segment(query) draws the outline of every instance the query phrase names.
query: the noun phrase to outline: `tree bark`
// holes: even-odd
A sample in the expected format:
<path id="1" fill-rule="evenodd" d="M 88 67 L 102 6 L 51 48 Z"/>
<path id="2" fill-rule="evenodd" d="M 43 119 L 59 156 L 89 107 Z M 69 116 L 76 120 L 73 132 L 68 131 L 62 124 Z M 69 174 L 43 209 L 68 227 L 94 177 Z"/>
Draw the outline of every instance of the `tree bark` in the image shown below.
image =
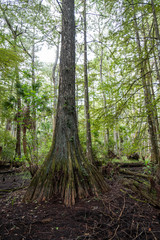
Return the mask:
<path id="1" fill-rule="evenodd" d="M 155 32 L 156 36 L 157 40 L 156 38 L 157 42 L 157 47 L 158 53 L 159 65 L 160 67 L 160 36 L 158 24 L 156 12 L 154 2 L 154 0 L 151 0 L 152 10 L 154 22 Z"/>
<path id="2" fill-rule="evenodd" d="M 84 0 L 84 34 L 84 72 L 85 90 L 85 109 L 86 127 L 86 139 L 87 143 L 86 150 L 86 155 L 89 160 L 89 161 L 93 163 L 92 143 L 91 134 L 90 120 L 89 105 L 89 100 L 88 79 L 88 75 L 87 58 L 87 30 L 86 13 L 86 0 Z"/>
<path id="3" fill-rule="evenodd" d="M 108 155 L 109 149 L 109 128 L 106 128 L 104 125 L 104 144 L 107 155 Z M 101 50 L 100 65 L 100 79 L 102 85 L 103 83 L 103 50 L 102 41 L 101 43 Z M 107 114 L 106 97 L 104 89 L 102 92 L 103 98 L 103 102 L 104 108 L 105 118 Z"/>
<path id="4" fill-rule="evenodd" d="M 147 115 L 148 122 L 148 126 L 150 138 L 151 144 L 152 149 L 151 150 L 153 154 L 153 160 L 155 163 L 159 163 L 159 153 L 157 137 L 156 132 L 154 120 L 153 109 L 152 101 L 151 96 L 149 89 L 149 88 L 147 85 L 145 74 L 145 71 L 144 62 L 142 58 L 142 51 L 140 42 L 140 38 L 138 30 L 138 25 L 137 23 L 135 11 L 134 4 L 133 0 L 132 0 L 132 4 L 134 15 L 134 21 L 136 38 L 138 51 L 139 58 L 141 63 L 141 67 L 140 72 L 141 70 L 141 75 L 142 83 L 144 91 L 144 98 Z"/>
<path id="5" fill-rule="evenodd" d="M 21 158 L 21 100 L 19 96 L 18 95 L 17 103 L 18 101 L 17 106 L 18 104 L 17 111 L 16 120 L 17 124 L 16 139 L 16 144 L 15 155 L 15 159 L 16 157 Z"/>
<path id="6" fill-rule="evenodd" d="M 52 73 L 52 77 L 54 90 L 54 100 L 53 105 L 54 109 L 53 122 L 53 130 L 55 127 L 56 115 L 57 99 L 57 91 L 58 81 L 56 77 L 56 68 L 58 63 L 59 53 L 59 42 L 60 38 L 58 38 L 58 42 L 56 48 L 56 56 L 55 61 L 53 65 Z"/>
<path id="7" fill-rule="evenodd" d="M 26 126 L 23 126 L 23 151 L 25 156 L 27 157 L 28 153 L 27 155 L 27 140 L 26 133 L 27 129 Z"/>
<path id="8" fill-rule="evenodd" d="M 38 164 L 38 155 L 37 140 L 36 123 L 36 108 L 35 97 L 33 94 L 32 101 L 32 160 L 33 164 L 39 165 Z M 35 75 L 35 46 L 34 42 L 35 32 L 34 30 L 33 37 L 32 54 L 32 66 L 31 64 L 32 68 L 32 89 L 35 94 L 36 91 L 35 86 L 36 82 Z"/>
<path id="9" fill-rule="evenodd" d="M 151 98 L 151 103 L 153 103 L 152 106 L 152 110 L 153 120 L 155 124 L 154 124 L 156 129 L 155 130 L 155 134 L 157 135 L 158 147 L 160 142 L 160 137 L 159 124 L 158 115 L 156 99 L 153 85 L 152 72 L 151 66 L 150 63 L 148 47 L 148 42 L 146 36 L 145 30 L 145 26 L 143 22 L 143 17 L 142 19 L 142 26 L 144 38 L 144 44 L 146 56 L 149 56 L 146 59 L 146 70 L 148 74 L 146 74 L 147 82 L 148 87 Z M 154 53 L 154 48 L 153 51 Z"/>
<path id="10" fill-rule="evenodd" d="M 55 195 L 60 195 L 63 200 L 65 205 L 68 206 L 74 205 L 77 198 L 81 199 L 87 197 L 91 194 L 97 194 L 106 191 L 108 187 L 102 176 L 95 167 L 84 158 L 79 141 L 77 123 L 75 104 L 75 33 L 74 10 L 74 0 L 62 0 L 62 41 L 61 46 L 60 69 L 60 74 L 59 93 L 55 127 L 52 145 L 47 157 L 46 158 L 43 165 L 39 170 L 33 179 L 25 195 L 24 200 L 29 201 L 35 200 L 39 201 L 48 199 Z"/>

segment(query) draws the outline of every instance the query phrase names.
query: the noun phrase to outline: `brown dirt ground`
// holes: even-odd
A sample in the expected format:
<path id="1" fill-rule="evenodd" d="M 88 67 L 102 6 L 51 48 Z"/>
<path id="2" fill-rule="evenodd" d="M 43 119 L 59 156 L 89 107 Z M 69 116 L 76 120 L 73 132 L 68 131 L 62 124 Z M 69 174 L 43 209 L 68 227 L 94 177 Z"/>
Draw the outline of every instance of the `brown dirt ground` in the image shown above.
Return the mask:
<path id="1" fill-rule="evenodd" d="M 22 203 L 22 199 L 25 192 L 25 186 L 27 186 L 28 182 L 27 180 L 22 180 L 20 176 L 15 176 L 14 174 L 4 177 L 1 173 L 0 180 L 0 189 L 8 189 L 15 188 L 14 192 L 4 193 L 0 195 L 0 240 L 126 240 L 160 240 L 160 210 L 156 209 L 146 202 L 139 196 L 130 190 L 126 189 L 123 187 L 119 178 L 111 181 L 108 181 L 111 187 L 111 191 L 100 197 L 92 197 L 77 202 L 75 206 L 71 208 L 66 208 L 59 198 L 53 198 L 48 202 L 44 202 L 40 204 L 36 203 L 26 204 Z M 23 185 L 23 189 L 15 189 L 21 187 Z"/>

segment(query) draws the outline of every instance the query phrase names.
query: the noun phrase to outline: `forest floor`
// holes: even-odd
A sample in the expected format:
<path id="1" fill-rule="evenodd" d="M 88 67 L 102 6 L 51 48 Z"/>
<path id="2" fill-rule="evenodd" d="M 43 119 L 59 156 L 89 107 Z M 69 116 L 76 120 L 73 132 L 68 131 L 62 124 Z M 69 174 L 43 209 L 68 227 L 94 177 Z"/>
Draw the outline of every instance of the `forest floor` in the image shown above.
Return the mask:
<path id="1" fill-rule="evenodd" d="M 56 198 L 50 200 L 49 202 L 24 204 L 22 201 L 26 188 L 30 181 L 25 174 L 18 173 L 20 174 L 10 173 L 11 174 L 1 173 L 0 176 L 0 240 L 126 240 L 160 240 L 160 209 L 156 209 L 148 203 L 142 197 L 138 195 L 130 189 L 125 188 L 122 182 L 122 176 L 118 175 L 110 180 L 106 180 L 110 186 L 110 191 L 98 198 L 96 197 L 91 197 L 77 202 L 76 205 L 70 208 L 66 208 L 63 204 L 60 199 Z"/>

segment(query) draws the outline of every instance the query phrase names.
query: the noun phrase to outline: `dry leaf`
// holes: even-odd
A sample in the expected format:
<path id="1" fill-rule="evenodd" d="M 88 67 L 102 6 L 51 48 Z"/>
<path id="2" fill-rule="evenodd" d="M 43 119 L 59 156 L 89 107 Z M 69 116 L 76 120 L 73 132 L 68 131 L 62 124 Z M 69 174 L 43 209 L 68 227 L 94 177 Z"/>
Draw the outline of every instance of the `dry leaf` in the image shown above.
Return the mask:
<path id="1" fill-rule="evenodd" d="M 51 218 L 48 218 L 44 219 L 40 222 L 44 223 L 48 223 L 52 221 L 52 219 Z"/>

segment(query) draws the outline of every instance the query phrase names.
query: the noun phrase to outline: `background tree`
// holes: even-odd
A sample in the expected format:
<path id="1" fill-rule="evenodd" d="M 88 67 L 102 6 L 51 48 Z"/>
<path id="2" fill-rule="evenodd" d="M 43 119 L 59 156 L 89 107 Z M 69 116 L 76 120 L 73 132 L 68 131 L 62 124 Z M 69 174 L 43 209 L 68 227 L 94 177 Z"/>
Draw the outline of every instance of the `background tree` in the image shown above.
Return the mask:
<path id="1" fill-rule="evenodd" d="M 87 68 L 88 70 L 87 63 L 87 24 L 86 13 L 86 9 L 87 5 L 86 0 L 84 0 L 84 11 L 83 15 L 84 21 L 84 77 L 85 85 L 84 83 L 85 95 L 85 109 L 86 127 L 86 141 L 87 145 L 86 150 L 86 156 L 92 163 L 93 161 L 92 144 L 91 133 L 90 120 L 89 103 L 89 98 L 88 81 L 88 73 Z"/>

